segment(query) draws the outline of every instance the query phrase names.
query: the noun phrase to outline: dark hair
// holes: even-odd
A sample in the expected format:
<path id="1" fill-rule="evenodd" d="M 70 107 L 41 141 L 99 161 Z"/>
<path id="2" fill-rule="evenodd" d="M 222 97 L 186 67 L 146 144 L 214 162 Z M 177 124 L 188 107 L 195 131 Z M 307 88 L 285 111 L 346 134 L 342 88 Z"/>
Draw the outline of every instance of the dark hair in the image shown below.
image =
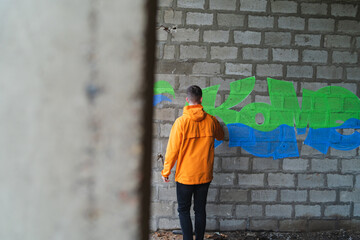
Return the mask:
<path id="1" fill-rule="evenodd" d="M 196 85 L 193 85 L 187 88 L 187 96 L 190 102 L 195 103 L 201 104 L 199 103 L 201 103 L 202 91 L 200 87 Z"/>

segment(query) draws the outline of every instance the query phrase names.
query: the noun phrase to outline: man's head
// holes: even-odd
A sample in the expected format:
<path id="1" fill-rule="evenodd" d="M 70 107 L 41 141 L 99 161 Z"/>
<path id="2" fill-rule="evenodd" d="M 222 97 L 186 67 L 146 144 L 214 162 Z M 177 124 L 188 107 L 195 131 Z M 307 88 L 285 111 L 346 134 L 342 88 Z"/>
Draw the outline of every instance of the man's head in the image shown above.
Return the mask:
<path id="1" fill-rule="evenodd" d="M 193 85 L 187 88 L 187 96 L 186 100 L 190 105 L 201 104 L 202 100 L 202 91 L 200 87 L 196 85 Z"/>

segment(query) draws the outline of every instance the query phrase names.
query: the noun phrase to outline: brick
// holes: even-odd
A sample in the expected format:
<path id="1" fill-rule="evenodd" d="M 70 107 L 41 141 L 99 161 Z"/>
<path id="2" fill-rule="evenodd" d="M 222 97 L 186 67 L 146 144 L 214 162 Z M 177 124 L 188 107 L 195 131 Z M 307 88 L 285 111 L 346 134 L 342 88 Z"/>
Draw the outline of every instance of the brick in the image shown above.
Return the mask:
<path id="1" fill-rule="evenodd" d="M 328 187 L 334 188 L 337 187 L 353 187 L 353 176 L 351 175 L 347 175 L 331 174 L 327 174 L 327 177 Z"/>
<path id="2" fill-rule="evenodd" d="M 242 48 L 242 55 L 244 60 L 268 60 L 268 49 L 254 48 Z"/>
<path id="3" fill-rule="evenodd" d="M 298 56 L 298 50 L 292 49 L 280 49 L 274 48 L 273 50 L 272 48 L 273 59 L 274 61 L 287 62 L 297 62 L 299 57 Z"/>
<path id="4" fill-rule="evenodd" d="M 355 189 L 360 189 L 360 174 L 356 175 L 355 185 Z"/>
<path id="5" fill-rule="evenodd" d="M 211 59 L 219 59 L 223 60 L 228 59 L 237 59 L 238 48 L 234 47 L 224 47 L 212 46 L 210 50 Z"/>
<path id="6" fill-rule="evenodd" d="M 317 78 L 332 79 L 341 79 L 342 77 L 342 71 L 343 71 L 342 67 L 328 66 L 318 66 L 317 69 Z"/>
<path id="7" fill-rule="evenodd" d="M 347 75 L 347 79 L 355 80 L 359 80 L 360 78 L 360 68 L 358 67 L 356 68 L 346 68 Z"/>
<path id="8" fill-rule="evenodd" d="M 343 173 L 349 173 L 354 172 L 358 173 L 360 168 L 360 161 L 359 159 L 355 159 L 347 160 L 343 159 L 342 161 L 341 159 L 342 164 L 342 168 L 341 168 Z"/>
<path id="9" fill-rule="evenodd" d="M 249 187 L 249 186 L 256 187 L 260 187 L 264 186 L 264 174 L 260 173 L 262 174 L 238 174 L 238 183 L 240 186 L 244 186 Z"/>
<path id="10" fill-rule="evenodd" d="M 348 17 L 356 17 L 357 12 L 358 8 L 358 6 L 351 4 L 347 4 L 341 3 L 343 4 L 331 4 L 331 15 L 335 16 Z"/>
<path id="11" fill-rule="evenodd" d="M 263 215 L 262 210 L 262 206 L 260 205 L 237 205 L 236 208 L 236 216 L 239 217 L 243 218 L 252 217 L 258 217 Z"/>
<path id="12" fill-rule="evenodd" d="M 234 31 L 234 42 L 237 43 L 252 45 L 255 45 L 260 44 L 261 40 L 261 34 L 260 32 L 248 31 Z"/>
<path id="13" fill-rule="evenodd" d="M 303 188 L 311 188 L 320 187 L 324 187 L 324 176 L 321 174 L 299 174 L 298 177 L 298 187 Z"/>
<path id="14" fill-rule="evenodd" d="M 159 220 L 159 229 L 165 230 L 180 229 L 180 223 L 178 217 L 177 219 L 161 218 Z"/>
<path id="15" fill-rule="evenodd" d="M 260 76 L 275 77 L 279 77 L 283 76 L 283 66 L 279 64 L 258 64 L 256 68 L 256 75 Z"/>
<path id="16" fill-rule="evenodd" d="M 339 229 L 344 229 L 348 230 L 359 231 L 360 229 L 360 220 L 352 219 L 350 220 L 340 220 L 339 223 Z"/>
<path id="17" fill-rule="evenodd" d="M 326 15 L 327 13 L 327 6 L 329 6 L 325 3 L 301 3 L 301 12 L 302 14 L 315 15 Z"/>
<path id="18" fill-rule="evenodd" d="M 234 11 L 236 8 L 236 0 L 210 0 L 209 8 L 211 9 L 220 10 L 230 10 Z"/>
<path id="19" fill-rule="evenodd" d="M 167 108 L 155 108 L 154 111 L 154 119 L 158 120 L 171 121 L 175 121 L 175 109 Z"/>
<path id="20" fill-rule="evenodd" d="M 282 220 L 281 222 L 280 220 L 280 225 L 279 229 L 280 231 L 291 232 L 306 232 L 306 220 Z"/>
<path id="21" fill-rule="evenodd" d="M 240 0 L 240 11 L 244 11 L 259 12 L 265 12 L 266 10 L 267 5 L 267 1 L 265 0 Z"/>
<path id="22" fill-rule="evenodd" d="M 151 215 L 154 216 L 171 216 L 174 214 L 173 205 L 172 203 L 166 202 L 152 202 L 151 205 Z"/>
<path id="23" fill-rule="evenodd" d="M 198 42 L 199 40 L 199 30 L 197 29 L 189 29 L 191 28 L 186 29 L 182 28 L 178 28 L 175 32 L 172 33 L 172 41 L 175 42 Z"/>
<path id="24" fill-rule="evenodd" d="M 216 188 L 211 188 L 211 185 L 208 191 L 207 200 L 207 202 L 215 202 L 217 199 L 218 193 L 218 189 Z"/>
<path id="25" fill-rule="evenodd" d="M 235 219 L 220 219 L 219 224 L 220 222 L 220 231 L 230 231 L 235 229 L 238 230 L 245 230 L 246 228 L 246 222 L 245 220 Z"/>
<path id="26" fill-rule="evenodd" d="M 204 9 L 205 1 L 206 0 L 177 0 L 177 7 L 182 8 L 189 8 Z"/>
<path id="27" fill-rule="evenodd" d="M 205 46 L 194 46 L 196 45 L 185 46 L 181 45 L 180 48 L 180 59 L 205 59 L 207 54 L 207 47 Z"/>
<path id="28" fill-rule="evenodd" d="M 357 150 L 356 148 L 352 150 L 339 150 L 332 148 L 330 148 L 330 156 L 337 157 L 345 158 L 348 157 L 356 157 L 357 155 Z"/>
<path id="29" fill-rule="evenodd" d="M 217 16 L 217 21 L 219 26 L 236 27 L 243 27 L 244 25 L 245 16 L 244 15 L 234 14 L 218 13 Z"/>
<path id="30" fill-rule="evenodd" d="M 290 218 L 292 214 L 292 206 L 290 205 L 267 205 L 265 209 L 265 215 L 269 217 L 275 217 Z"/>
<path id="31" fill-rule="evenodd" d="M 202 88 L 205 88 L 206 86 L 206 78 L 204 77 L 186 76 L 180 76 L 179 79 L 179 89 L 182 90 L 186 90 L 189 86 L 193 85 L 197 85 Z"/>
<path id="32" fill-rule="evenodd" d="M 305 50 L 303 51 L 302 60 L 304 62 L 321 63 L 325 63 L 327 62 L 328 54 L 326 51 L 314 50 Z"/>
<path id="33" fill-rule="evenodd" d="M 168 34 L 165 30 L 161 29 L 157 29 L 159 30 L 156 30 L 156 35 L 157 41 L 166 41 L 167 39 Z"/>
<path id="34" fill-rule="evenodd" d="M 215 219 L 211 219 L 207 218 L 206 223 L 206 230 L 209 231 L 213 231 L 218 230 L 217 224 L 217 220 Z"/>
<path id="35" fill-rule="evenodd" d="M 359 48 L 360 48 L 360 37 L 357 37 L 356 40 L 356 47 Z"/>
<path id="36" fill-rule="evenodd" d="M 288 46 L 290 45 L 291 37 L 291 33 L 287 32 L 265 32 L 265 45 L 274 46 Z"/>
<path id="37" fill-rule="evenodd" d="M 172 124 L 161 124 L 160 127 L 160 137 L 169 137 L 171 128 L 172 128 Z"/>
<path id="38" fill-rule="evenodd" d="M 175 201 L 177 200 L 176 195 L 176 189 L 174 188 L 161 188 L 163 187 L 159 188 L 159 198 L 160 200 Z"/>
<path id="39" fill-rule="evenodd" d="M 329 206 L 325 206 L 324 216 L 327 217 L 346 217 L 350 216 L 350 205 L 331 205 Z"/>
<path id="40" fill-rule="evenodd" d="M 341 32 L 353 34 L 359 34 L 360 32 L 360 23 L 359 21 L 345 20 L 340 20 L 338 24 L 338 31 Z"/>
<path id="41" fill-rule="evenodd" d="M 350 36 L 338 35 L 325 35 L 324 40 L 324 46 L 330 48 L 350 48 L 351 44 L 351 38 Z"/>
<path id="42" fill-rule="evenodd" d="M 158 5 L 160 7 L 171 7 L 173 3 L 173 0 L 159 0 Z"/>
<path id="43" fill-rule="evenodd" d="M 333 51 L 332 58 L 332 62 L 335 63 L 357 63 L 358 57 L 357 53 L 355 52 L 349 52 L 337 51 Z"/>
<path id="44" fill-rule="evenodd" d="M 164 45 L 164 49 L 163 58 L 166 59 L 174 59 L 175 57 L 175 46 L 173 45 Z"/>
<path id="45" fill-rule="evenodd" d="M 186 15 L 186 24 L 191 25 L 201 25 L 199 26 L 206 25 L 212 25 L 213 23 L 213 14 L 202 13 L 192 12 L 188 12 Z"/>
<path id="46" fill-rule="evenodd" d="M 293 1 L 285 1 L 271 0 L 271 11 L 274 13 L 297 13 L 297 3 Z"/>
<path id="47" fill-rule="evenodd" d="M 304 30 L 305 28 L 305 20 L 304 18 L 294 17 L 279 17 L 278 22 L 278 27 L 282 29 L 300 30 Z"/>
<path id="48" fill-rule="evenodd" d="M 360 203 L 355 203 L 354 206 L 354 214 L 353 215 L 357 217 L 360 217 Z"/>
<path id="49" fill-rule="evenodd" d="M 316 31 L 325 32 L 334 31 L 335 24 L 335 20 L 333 19 L 320 19 L 310 18 L 308 23 L 308 27 L 310 31 Z"/>
<path id="50" fill-rule="evenodd" d="M 276 161 L 269 158 L 254 158 L 253 161 L 253 170 L 278 170 L 279 168 L 279 161 Z"/>
<path id="51" fill-rule="evenodd" d="M 307 191 L 305 190 L 281 190 L 280 194 L 282 203 L 283 202 L 306 202 L 307 196 Z"/>
<path id="52" fill-rule="evenodd" d="M 166 10 L 164 12 L 164 22 L 170 24 L 176 24 L 180 25 L 182 22 L 182 11 Z"/>
<path id="53" fill-rule="evenodd" d="M 292 174 L 274 173 L 269 173 L 268 178 L 268 182 L 269 186 L 274 187 L 294 187 L 295 185 L 294 179 L 294 175 Z"/>
<path id="54" fill-rule="evenodd" d="M 228 42 L 229 38 L 229 31 L 215 30 L 207 30 L 209 31 L 204 31 L 204 37 L 203 35 L 204 42 L 217 42 L 215 43 L 224 42 L 224 43 Z"/>
<path id="55" fill-rule="evenodd" d="M 275 201 L 277 197 L 277 191 L 275 190 L 252 190 L 251 193 L 251 198 L 252 202 L 268 202 Z"/>
<path id="56" fill-rule="evenodd" d="M 219 74 L 220 72 L 220 64 L 216 63 L 215 63 L 197 62 L 195 64 L 194 62 L 193 73 L 196 74 Z"/>
<path id="57" fill-rule="evenodd" d="M 234 184 L 234 175 L 231 173 L 216 173 L 218 174 L 214 174 L 214 178 L 212 182 L 213 185 L 226 186 L 233 186 Z"/>
<path id="58" fill-rule="evenodd" d="M 247 190 L 233 189 L 220 189 L 220 202 L 240 202 L 247 201 Z"/>
<path id="59" fill-rule="evenodd" d="M 320 217 L 321 215 L 321 207 L 318 205 L 313 206 L 309 205 L 296 205 L 295 208 L 295 217 Z"/>
<path id="60" fill-rule="evenodd" d="M 248 27 L 251 28 L 273 28 L 274 26 L 274 17 L 266 16 L 248 16 Z"/>
<path id="61" fill-rule="evenodd" d="M 317 172 L 333 172 L 337 171 L 337 160 L 335 159 L 312 159 L 312 171 Z"/>
<path id="62" fill-rule="evenodd" d="M 324 220 L 309 220 L 309 231 L 325 231 L 336 230 L 338 229 L 336 225 L 336 222 L 338 221 Z"/>
<path id="63" fill-rule="evenodd" d="M 336 199 L 336 191 L 334 190 L 310 190 L 310 202 L 334 202 Z"/>
<path id="64" fill-rule="evenodd" d="M 157 231 L 158 229 L 156 218 L 150 218 L 149 221 L 149 230 L 152 231 Z"/>
<path id="65" fill-rule="evenodd" d="M 283 169 L 289 171 L 295 171 L 297 172 L 302 171 L 306 171 L 308 168 L 309 164 L 308 160 L 304 159 L 296 159 L 290 158 L 292 159 L 284 159 L 283 162 Z"/>
<path id="66" fill-rule="evenodd" d="M 252 76 L 252 64 L 240 64 L 226 63 L 225 68 L 225 73 L 231 75 L 237 75 L 248 76 Z"/>
<path id="67" fill-rule="evenodd" d="M 238 170 L 248 170 L 249 166 L 249 159 L 246 157 L 223 157 L 222 160 L 222 169 L 227 170 L 233 170 L 231 171 Z"/>
<path id="68" fill-rule="evenodd" d="M 296 34 L 295 37 L 295 45 L 300 46 L 311 46 L 318 47 L 320 46 L 321 36 L 322 35 L 304 34 Z"/>
<path id="69" fill-rule="evenodd" d="M 352 191 L 341 191 L 340 194 L 340 202 L 356 202 L 356 203 L 360 202 L 360 190 L 356 190 Z"/>
<path id="70" fill-rule="evenodd" d="M 232 205 L 220 204 L 207 204 L 206 209 L 208 217 L 209 216 L 216 217 L 231 217 L 232 215 Z"/>
<path id="71" fill-rule="evenodd" d="M 250 228 L 249 230 L 253 231 L 257 230 L 266 231 L 277 231 L 278 229 L 277 224 L 277 220 L 251 220 L 250 223 Z"/>
<path id="72" fill-rule="evenodd" d="M 312 78 L 313 74 L 313 67 L 309 66 L 288 66 L 287 69 L 287 77 L 302 78 Z M 305 146 L 304 144 L 303 147 Z M 301 155 L 303 155 L 302 153 Z"/>

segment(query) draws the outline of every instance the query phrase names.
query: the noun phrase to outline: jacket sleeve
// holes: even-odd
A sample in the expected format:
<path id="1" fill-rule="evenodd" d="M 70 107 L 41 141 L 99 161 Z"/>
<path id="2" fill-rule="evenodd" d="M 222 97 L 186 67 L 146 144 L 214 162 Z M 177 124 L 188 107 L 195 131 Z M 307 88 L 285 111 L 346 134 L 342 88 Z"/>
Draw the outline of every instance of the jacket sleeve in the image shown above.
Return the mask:
<path id="1" fill-rule="evenodd" d="M 216 140 L 220 140 L 219 141 L 224 139 L 224 132 L 222 127 L 216 118 L 217 117 L 213 117 L 215 124 L 215 136 Z"/>
<path id="2" fill-rule="evenodd" d="M 171 174 L 171 170 L 175 164 L 178 158 L 180 148 L 183 136 L 179 120 L 177 119 L 172 127 L 170 134 L 166 152 L 165 156 L 164 167 L 161 173 L 163 177 L 167 177 Z"/>

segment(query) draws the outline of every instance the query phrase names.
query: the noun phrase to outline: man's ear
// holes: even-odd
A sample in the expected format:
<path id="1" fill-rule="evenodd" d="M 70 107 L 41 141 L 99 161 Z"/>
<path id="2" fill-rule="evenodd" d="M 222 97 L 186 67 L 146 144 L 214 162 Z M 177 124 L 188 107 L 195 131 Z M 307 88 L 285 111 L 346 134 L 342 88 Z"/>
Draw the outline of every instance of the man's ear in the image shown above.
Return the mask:
<path id="1" fill-rule="evenodd" d="M 201 97 L 200 100 L 200 105 L 202 103 L 203 97 Z"/>
<path id="2" fill-rule="evenodd" d="M 187 96 L 186 98 L 186 102 L 189 103 L 189 100 Z"/>

